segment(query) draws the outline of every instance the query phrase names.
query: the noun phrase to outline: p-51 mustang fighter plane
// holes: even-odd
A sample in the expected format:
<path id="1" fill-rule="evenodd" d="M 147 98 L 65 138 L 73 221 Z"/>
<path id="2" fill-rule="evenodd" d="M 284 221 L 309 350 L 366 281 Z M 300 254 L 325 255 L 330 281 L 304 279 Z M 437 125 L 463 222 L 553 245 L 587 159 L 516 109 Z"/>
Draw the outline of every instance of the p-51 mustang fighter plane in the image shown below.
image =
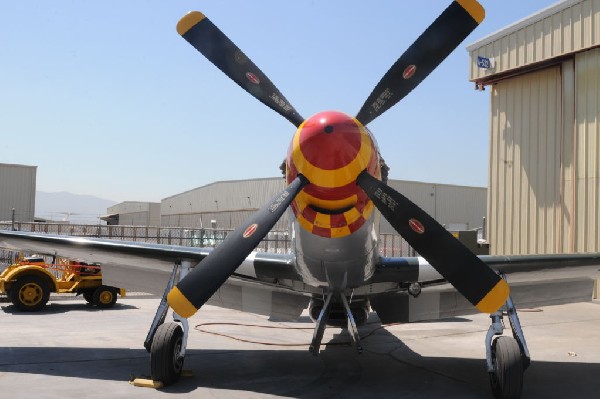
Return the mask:
<path id="1" fill-rule="evenodd" d="M 178 33 L 231 79 L 257 99 L 292 123 L 296 128 L 285 161 L 286 187 L 214 249 L 173 246 L 17 232 L 0 232 L 0 246 L 38 251 L 102 262 L 105 280 L 118 282 L 129 289 L 165 293 L 145 343 L 151 354 L 152 379 L 171 385 L 179 378 L 184 360 L 188 330 L 187 319 L 206 303 L 282 317 L 297 317 L 307 305 L 316 324 L 310 350 L 317 355 L 326 325 L 345 322 L 356 348 L 362 350 L 357 326 L 365 322 L 372 307 L 384 323 L 397 321 L 400 310 L 385 301 L 386 295 L 409 292 L 416 296 L 422 286 L 449 282 L 479 311 L 492 314 L 492 324 L 486 338 L 487 364 L 495 394 L 500 397 L 518 397 L 521 391 L 523 371 L 529 364 L 529 353 L 509 291 L 509 286 L 498 271 L 510 272 L 525 266 L 529 270 L 557 267 L 594 265 L 600 263 L 600 255 L 517 257 L 477 257 L 423 210 L 386 184 L 387 170 L 373 136 L 366 126 L 402 99 L 434 70 L 484 19 L 484 10 L 476 0 L 454 0 L 384 75 L 355 117 L 336 111 L 325 111 L 304 119 L 259 68 L 222 32 L 200 12 L 190 12 L 177 25 Z M 385 258 L 378 255 L 378 224 L 381 214 L 423 258 Z M 287 255 L 252 252 L 289 207 L 293 213 L 291 228 L 292 253 Z M 504 305 L 514 337 L 502 336 L 502 313 L 498 310 Z M 174 323 L 164 323 L 168 304 L 176 313 Z M 35 284 L 46 284 L 40 277 Z"/>

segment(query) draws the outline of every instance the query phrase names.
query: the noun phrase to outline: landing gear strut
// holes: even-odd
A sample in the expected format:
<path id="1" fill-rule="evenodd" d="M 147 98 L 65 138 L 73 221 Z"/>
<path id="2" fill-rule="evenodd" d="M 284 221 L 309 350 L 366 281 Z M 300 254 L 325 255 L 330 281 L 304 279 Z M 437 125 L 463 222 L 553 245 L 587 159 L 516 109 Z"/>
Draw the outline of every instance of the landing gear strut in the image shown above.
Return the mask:
<path id="1" fill-rule="evenodd" d="M 327 324 L 334 299 L 339 299 L 339 301 L 342 305 L 347 319 L 347 328 L 353 343 L 358 353 L 362 353 L 363 349 L 361 345 L 356 321 L 349 305 L 347 298 L 343 292 L 329 292 L 326 296 L 323 306 L 317 319 L 312 341 L 309 350 L 314 356 L 318 355 L 325 328 Z"/>
<path id="2" fill-rule="evenodd" d="M 490 315 L 492 323 L 486 336 L 486 354 L 487 370 L 489 374 L 491 387 L 495 398 L 502 399 L 513 399 L 520 398 L 523 384 L 523 374 L 530 364 L 531 360 L 530 356 L 514 303 L 509 295 L 504 308 Z M 502 336 L 504 328 L 503 316 L 508 316 L 513 336 Z"/>
<path id="3" fill-rule="evenodd" d="M 173 311 L 173 318 L 174 322 L 164 323 L 168 312 L 167 296 L 174 285 L 178 274 L 178 282 L 186 276 L 193 265 L 191 261 L 183 261 L 175 264 L 168 283 L 144 343 L 145 348 L 151 354 L 151 377 L 153 381 L 160 382 L 165 386 L 175 383 L 180 378 L 183 367 L 189 331 L 189 325 L 187 319 L 180 316 Z"/>

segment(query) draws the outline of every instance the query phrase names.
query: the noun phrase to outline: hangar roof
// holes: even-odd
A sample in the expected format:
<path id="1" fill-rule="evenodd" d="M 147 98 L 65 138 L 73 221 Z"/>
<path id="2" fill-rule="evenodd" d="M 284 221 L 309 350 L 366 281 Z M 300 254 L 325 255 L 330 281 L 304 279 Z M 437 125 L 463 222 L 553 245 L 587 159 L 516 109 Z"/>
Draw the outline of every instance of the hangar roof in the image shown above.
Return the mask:
<path id="1" fill-rule="evenodd" d="M 479 40 L 467 47 L 470 57 L 469 79 L 474 82 L 487 83 L 515 74 L 544 67 L 550 64 L 559 62 L 570 55 L 600 45 L 600 0 L 563 0 L 530 16 L 525 18 Z M 484 57 L 492 60 L 491 68 L 485 68 L 478 66 L 478 57 Z"/>

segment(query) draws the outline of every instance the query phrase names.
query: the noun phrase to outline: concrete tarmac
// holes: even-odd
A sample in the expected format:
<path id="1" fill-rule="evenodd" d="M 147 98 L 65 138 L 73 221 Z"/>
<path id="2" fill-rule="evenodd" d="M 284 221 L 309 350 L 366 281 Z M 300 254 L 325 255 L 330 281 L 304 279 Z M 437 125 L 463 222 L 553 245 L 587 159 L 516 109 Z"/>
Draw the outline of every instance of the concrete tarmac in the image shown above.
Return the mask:
<path id="1" fill-rule="evenodd" d="M 339 328 L 327 328 L 320 356 L 314 357 L 308 351 L 314 325 L 306 316 L 296 323 L 268 321 L 265 317 L 207 306 L 190 319 L 191 329 L 184 368 L 192 371 L 192 376 L 182 378 L 178 384 L 158 390 L 133 386 L 127 382 L 134 377 L 149 377 L 150 359 L 142 344 L 159 301 L 156 297 L 137 295 L 119 300 L 113 309 L 99 310 L 86 304 L 81 298 L 53 297 L 44 311 L 34 314 L 20 313 L 8 302 L 0 302 L 0 398 L 165 398 L 169 397 L 224 398 L 492 398 L 486 371 L 484 339 L 489 325 L 489 317 L 481 314 L 439 321 L 394 325 L 382 327 L 374 315 L 360 330 L 364 353 L 359 355 L 349 344 L 349 336 Z M 525 376 L 523 398 L 600 398 L 600 302 L 591 302 L 520 310 L 520 316 L 533 361 Z"/>

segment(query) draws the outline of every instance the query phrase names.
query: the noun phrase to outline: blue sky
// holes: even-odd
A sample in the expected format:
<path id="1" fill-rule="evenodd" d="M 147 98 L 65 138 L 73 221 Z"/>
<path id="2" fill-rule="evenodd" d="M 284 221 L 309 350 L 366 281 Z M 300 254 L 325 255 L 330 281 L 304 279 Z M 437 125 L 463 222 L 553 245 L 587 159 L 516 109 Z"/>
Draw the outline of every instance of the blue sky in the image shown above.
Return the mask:
<path id="1" fill-rule="evenodd" d="M 4 2 L 0 8 L 0 114 L 1 162 L 37 165 L 37 190 L 53 192 L 62 191 L 92 195 L 116 201 L 155 201 L 214 181 L 277 176 L 295 127 L 247 94 L 186 43 L 175 31 L 176 22 L 189 10 L 201 10 L 260 67 L 305 118 L 322 110 L 334 109 L 355 115 L 377 82 L 403 52 L 450 2 L 433 0 L 418 2 L 391 0 L 370 2 L 349 0 L 315 1 L 134 1 L 23 1 Z M 551 0 L 483 0 L 487 18 L 450 57 L 405 99 L 369 125 L 391 170 L 390 178 L 478 186 L 487 186 L 489 91 L 476 92 L 468 79 L 468 44 L 555 3 Z"/>

